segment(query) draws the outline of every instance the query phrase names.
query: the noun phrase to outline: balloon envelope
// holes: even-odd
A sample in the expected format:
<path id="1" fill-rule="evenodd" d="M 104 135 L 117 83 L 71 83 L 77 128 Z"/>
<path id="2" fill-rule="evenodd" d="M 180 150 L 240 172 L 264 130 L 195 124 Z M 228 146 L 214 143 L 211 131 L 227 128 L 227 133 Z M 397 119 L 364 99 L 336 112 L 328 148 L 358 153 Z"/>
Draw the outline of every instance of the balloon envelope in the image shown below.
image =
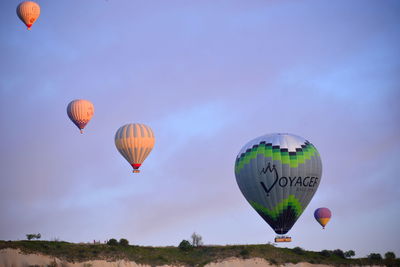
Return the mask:
<path id="1" fill-rule="evenodd" d="M 93 116 L 94 114 L 94 106 L 90 101 L 81 99 L 77 99 L 70 102 L 67 107 L 67 113 L 72 122 L 80 129 L 80 130 L 82 134 L 85 127 L 89 122 Z"/>
<path id="2" fill-rule="evenodd" d="M 127 124 L 123 126 L 118 129 L 115 135 L 115 144 L 117 149 L 126 160 L 130 163 L 133 168 L 133 172 L 139 172 L 139 168 L 154 147 L 155 141 L 154 133 L 150 127 L 143 124 L 135 123 L 131 124 Z"/>
<path id="3" fill-rule="evenodd" d="M 40 15 L 40 6 L 36 3 L 32 1 L 24 1 L 17 6 L 17 14 L 18 16 L 24 23 L 28 28 L 29 31 L 31 27 Z"/>
<path id="4" fill-rule="evenodd" d="M 331 211 L 327 208 L 319 208 L 315 210 L 314 215 L 315 218 L 322 227 L 325 228 L 326 225 L 329 221 L 331 217 Z"/>
<path id="5" fill-rule="evenodd" d="M 252 140 L 243 146 L 236 158 L 235 167 L 235 174 L 238 185 L 244 196 L 250 204 L 257 212 L 272 228 L 278 234 L 286 234 L 292 227 L 303 212 L 315 193 L 320 183 L 322 172 L 322 166 L 320 157 L 316 148 L 308 141 L 301 137 L 290 134 L 278 134 L 264 135 Z"/>

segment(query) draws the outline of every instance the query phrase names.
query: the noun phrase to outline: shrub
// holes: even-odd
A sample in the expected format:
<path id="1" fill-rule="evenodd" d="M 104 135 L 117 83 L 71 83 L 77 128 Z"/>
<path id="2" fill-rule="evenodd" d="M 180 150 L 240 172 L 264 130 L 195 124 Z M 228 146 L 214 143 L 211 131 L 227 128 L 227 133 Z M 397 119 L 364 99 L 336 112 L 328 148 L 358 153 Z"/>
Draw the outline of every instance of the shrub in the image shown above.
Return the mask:
<path id="1" fill-rule="evenodd" d="M 349 250 L 349 251 L 344 252 L 344 256 L 347 258 L 351 258 L 351 257 L 355 256 L 355 252 L 353 250 Z"/>
<path id="2" fill-rule="evenodd" d="M 111 239 L 107 241 L 107 245 L 109 245 L 113 246 L 118 245 L 118 241 L 116 239 L 112 238 Z"/>
<path id="3" fill-rule="evenodd" d="M 182 240 L 179 245 L 180 246 L 178 246 L 180 250 L 185 251 L 191 250 L 192 249 L 192 245 L 188 242 L 190 241 L 184 240 Z"/>
<path id="4" fill-rule="evenodd" d="M 330 257 L 332 253 L 330 252 L 332 251 L 326 250 L 322 250 L 320 253 L 319 251 L 320 255 L 321 255 L 325 257 Z"/>
<path id="5" fill-rule="evenodd" d="M 303 255 L 304 253 L 304 249 L 303 249 L 300 247 L 296 247 L 292 249 L 293 252 L 299 255 Z"/>
<path id="6" fill-rule="evenodd" d="M 344 252 L 342 250 L 338 249 L 337 249 L 333 251 L 333 254 L 339 256 L 337 257 L 345 258 Z"/>
<path id="7" fill-rule="evenodd" d="M 382 260 L 382 258 L 381 254 L 377 253 L 372 253 L 368 255 L 368 259 L 377 260 Z"/>
<path id="8" fill-rule="evenodd" d="M 29 241 L 33 239 L 39 239 L 41 238 L 41 234 L 39 233 L 37 234 L 26 234 L 26 236 Z"/>
<path id="9" fill-rule="evenodd" d="M 126 239 L 122 238 L 119 240 L 119 244 L 123 246 L 128 246 L 129 245 L 129 241 Z"/>
<path id="10" fill-rule="evenodd" d="M 386 252 L 385 255 L 385 259 L 395 259 L 396 257 L 395 253 L 393 252 Z"/>
<path id="11" fill-rule="evenodd" d="M 244 258 L 247 258 L 249 255 L 250 254 L 248 249 L 245 248 L 240 251 L 240 256 Z"/>

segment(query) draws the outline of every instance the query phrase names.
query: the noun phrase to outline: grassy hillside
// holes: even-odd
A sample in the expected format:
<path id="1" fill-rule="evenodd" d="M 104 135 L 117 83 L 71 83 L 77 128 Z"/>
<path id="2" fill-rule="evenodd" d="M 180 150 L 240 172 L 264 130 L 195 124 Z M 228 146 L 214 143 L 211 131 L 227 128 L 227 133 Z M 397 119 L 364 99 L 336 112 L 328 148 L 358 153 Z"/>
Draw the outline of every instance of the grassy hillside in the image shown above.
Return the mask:
<path id="1" fill-rule="evenodd" d="M 110 260 L 125 259 L 143 264 L 155 265 L 170 264 L 180 264 L 190 266 L 203 266 L 208 263 L 231 257 L 246 258 L 258 257 L 263 258 L 274 264 L 306 262 L 313 263 L 331 264 L 336 266 L 345 265 L 377 265 L 400 266 L 400 259 L 390 261 L 384 260 L 356 259 L 345 259 L 335 255 L 317 252 L 307 251 L 298 248 L 294 249 L 278 248 L 268 244 L 264 245 L 238 245 L 216 246 L 205 246 L 192 248 L 187 251 L 183 251 L 177 247 L 151 247 L 96 244 L 77 244 L 65 242 L 47 241 L 0 241 L 0 249 L 9 248 L 21 249 L 25 253 L 39 253 L 60 258 L 61 259 L 76 262 L 98 259 Z"/>

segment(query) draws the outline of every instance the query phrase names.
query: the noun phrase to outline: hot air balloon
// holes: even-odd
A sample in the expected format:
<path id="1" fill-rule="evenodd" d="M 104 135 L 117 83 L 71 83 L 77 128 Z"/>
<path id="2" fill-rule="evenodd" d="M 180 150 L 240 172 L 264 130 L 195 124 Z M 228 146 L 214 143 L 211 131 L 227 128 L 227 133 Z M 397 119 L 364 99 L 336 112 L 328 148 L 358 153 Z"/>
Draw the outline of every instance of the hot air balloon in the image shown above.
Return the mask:
<path id="1" fill-rule="evenodd" d="M 331 211 L 327 208 L 322 207 L 324 208 L 319 208 L 315 210 L 314 215 L 315 218 L 321 226 L 322 226 L 324 230 L 327 223 L 328 223 L 331 217 Z"/>
<path id="2" fill-rule="evenodd" d="M 321 160 L 318 151 L 310 142 L 299 136 L 288 134 L 283 134 L 277 133 L 264 135 L 254 139 L 243 146 L 237 156 L 235 164 L 235 172 L 236 180 L 240 189 L 244 196 L 250 204 L 257 212 L 271 227 L 278 235 L 284 235 L 290 230 L 305 209 L 315 193 L 321 180 L 322 170 Z M 277 238 L 277 240 L 282 240 L 291 241 L 289 237 Z"/>
<path id="3" fill-rule="evenodd" d="M 32 26 L 39 16 L 40 14 L 40 6 L 36 3 L 32 1 L 24 1 L 18 5 L 17 9 L 16 9 L 18 17 L 22 20 L 21 21 L 25 23 L 25 24 L 28 28 L 26 29 L 30 30 Z"/>
<path id="4" fill-rule="evenodd" d="M 77 99 L 70 102 L 67 107 L 67 113 L 72 122 L 79 128 L 82 134 L 85 127 L 89 122 L 94 114 L 94 106 L 90 101 L 81 99 Z"/>
<path id="5" fill-rule="evenodd" d="M 140 173 L 139 168 L 154 147 L 155 141 L 154 133 L 150 127 L 143 124 L 135 123 L 131 124 L 127 124 L 123 126 L 118 129 L 115 135 L 115 144 L 117 149 L 126 160 L 130 163 L 133 168 L 133 173 Z"/>

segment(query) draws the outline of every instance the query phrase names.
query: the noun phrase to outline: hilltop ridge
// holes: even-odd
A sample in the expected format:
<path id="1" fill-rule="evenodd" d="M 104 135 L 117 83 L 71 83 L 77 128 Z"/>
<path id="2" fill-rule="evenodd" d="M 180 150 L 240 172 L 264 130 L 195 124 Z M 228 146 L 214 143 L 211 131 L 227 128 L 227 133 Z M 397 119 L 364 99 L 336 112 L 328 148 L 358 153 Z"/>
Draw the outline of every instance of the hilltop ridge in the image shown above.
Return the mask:
<path id="1" fill-rule="evenodd" d="M 226 266 L 271 266 L 275 265 L 296 266 L 348 266 L 352 265 L 365 266 L 375 265 L 400 266 L 400 259 L 390 260 L 374 260 L 365 258 L 351 259 L 342 258 L 337 255 L 304 250 L 300 248 L 289 249 L 276 247 L 271 244 L 257 245 L 202 246 L 183 250 L 177 247 L 156 247 L 129 245 L 85 244 L 79 244 L 55 241 L 0 241 L 0 267 L 10 267 L 6 264 L 23 267 L 28 266 L 42 267 L 71 266 L 97 267 L 120 266 Z M 29 262 L 29 255 L 43 255 L 42 263 Z M 18 262 L 18 255 L 24 259 Z M 26 265 L 21 262 L 24 261 Z"/>

